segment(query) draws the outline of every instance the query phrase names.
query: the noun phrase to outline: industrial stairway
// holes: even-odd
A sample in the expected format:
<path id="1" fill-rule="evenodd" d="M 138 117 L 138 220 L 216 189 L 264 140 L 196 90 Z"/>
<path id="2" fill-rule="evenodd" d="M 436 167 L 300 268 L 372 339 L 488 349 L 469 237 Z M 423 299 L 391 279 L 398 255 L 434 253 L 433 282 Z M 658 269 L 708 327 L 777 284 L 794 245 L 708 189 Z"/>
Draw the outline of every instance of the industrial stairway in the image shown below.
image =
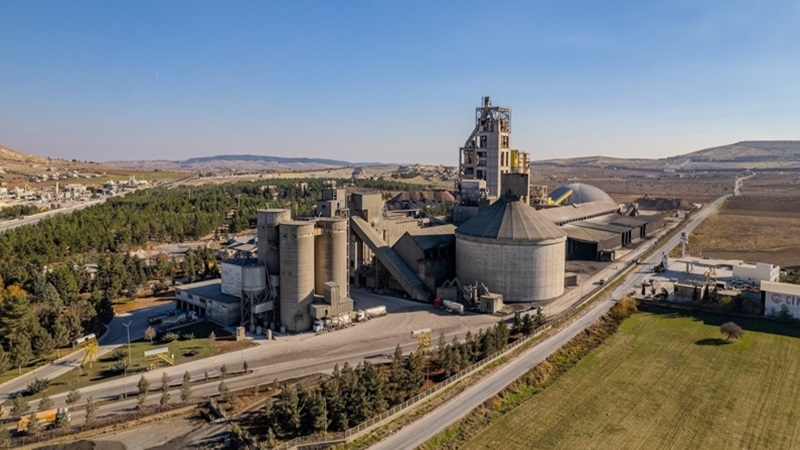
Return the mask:
<path id="1" fill-rule="evenodd" d="M 432 295 L 424 284 L 405 263 L 399 256 L 366 221 L 358 217 L 351 217 L 351 226 L 353 230 L 359 238 L 366 243 L 376 256 L 382 265 L 386 267 L 391 275 L 398 281 L 411 298 L 423 301 L 429 301 Z"/>

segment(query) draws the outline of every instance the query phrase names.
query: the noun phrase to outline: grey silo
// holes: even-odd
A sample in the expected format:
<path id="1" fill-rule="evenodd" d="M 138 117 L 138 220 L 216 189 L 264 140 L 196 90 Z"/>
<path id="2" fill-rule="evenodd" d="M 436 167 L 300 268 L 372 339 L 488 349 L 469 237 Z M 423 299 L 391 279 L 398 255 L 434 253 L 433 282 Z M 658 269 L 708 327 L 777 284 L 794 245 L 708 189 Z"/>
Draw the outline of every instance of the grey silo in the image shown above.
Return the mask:
<path id="1" fill-rule="evenodd" d="M 279 266 L 279 250 L 277 246 L 279 241 L 278 234 L 278 227 L 280 223 L 290 221 L 291 219 L 291 211 L 284 209 L 267 209 L 257 211 L 258 259 L 259 263 L 266 265 L 268 274 L 273 275 L 278 275 L 280 271 Z"/>
<path id="2" fill-rule="evenodd" d="M 339 286 L 339 294 L 345 297 L 348 295 L 348 275 L 347 266 L 348 262 L 347 247 L 347 237 L 348 224 L 347 219 L 339 218 L 320 218 L 316 220 L 316 224 L 320 231 L 315 240 L 315 290 L 317 295 L 324 295 L 326 282 L 333 281 Z"/>
<path id="3" fill-rule="evenodd" d="M 309 309 L 314 297 L 314 222 L 304 221 L 289 221 L 280 223 L 279 227 L 280 241 L 280 315 L 282 324 L 290 331 L 304 331 L 311 328 L 311 318 Z"/>

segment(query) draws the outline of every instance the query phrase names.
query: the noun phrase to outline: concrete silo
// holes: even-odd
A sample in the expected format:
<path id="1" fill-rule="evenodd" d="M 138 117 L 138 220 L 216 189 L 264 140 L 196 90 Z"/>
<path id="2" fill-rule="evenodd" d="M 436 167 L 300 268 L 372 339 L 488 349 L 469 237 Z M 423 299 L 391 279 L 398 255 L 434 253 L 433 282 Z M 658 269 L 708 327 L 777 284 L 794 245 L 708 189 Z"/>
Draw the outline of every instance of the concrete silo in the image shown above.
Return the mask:
<path id="1" fill-rule="evenodd" d="M 286 209 L 267 209 L 257 211 L 258 258 L 259 263 L 266 265 L 268 274 L 273 275 L 279 275 L 279 271 L 278 229 L 279 223 L 291 221 L 291 212 Z"/>
<path id="2" fill-rule="evenodd" d="M 346 219 L 340 218 L 321 218 L 316 220 L 316 225 L 319 229 L 319 233 L 315 240 L 315 290 L 317 295 L 325 295 L 325 282 L 334 281 L 339 287 L 339 294 L 344 297 L 348 296 L 348 275 L 347 266 L 348 262 L 347 247 L 347 235 L 348 223 Z"/>
<path id="3" fill-rule="evenodd" d="M 464 284 L 483 283 L 491 292 L 502 294 L 505 302 L 521 302 L 547 300 L 560 296 L 564 291 L 566 234 L 556 226 L 543 218 L 527 204 L 504 196 L 456 229 L 456 276 Z"/>
<path id="4" fill-rule="evenodd" d="M 315 281 L 314 272 L 314 222 L 302 221 L 289 221 L 279 223 L 279 240 L 280 252 L 279 256 L 280 278 L 280 319 L 286 329 L 293 332 L 309 330 L 311 326 L 311 318 L 309 310 L 314 298 Z"/>

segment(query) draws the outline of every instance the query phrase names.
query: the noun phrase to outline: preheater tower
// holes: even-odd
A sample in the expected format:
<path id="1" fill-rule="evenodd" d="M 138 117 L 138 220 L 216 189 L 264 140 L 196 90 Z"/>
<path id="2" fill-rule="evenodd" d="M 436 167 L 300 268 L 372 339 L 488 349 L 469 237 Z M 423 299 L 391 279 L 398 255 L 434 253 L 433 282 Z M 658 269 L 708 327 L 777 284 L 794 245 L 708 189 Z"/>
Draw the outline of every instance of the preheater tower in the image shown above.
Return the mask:
<path id="1" fill-rule="evenodd" d="M 309 310 L 314 298 L 315 282 L 314 269 L 314 222 L 302 221 L 289 221 L 279 223 L 279 244 L 280 248 L 279 261 L 281 286 L 280 293 L 280 315 L 282 324 L 290 331 L 294 332 L 307 330 L 311 328 L 311 318 Z"/>

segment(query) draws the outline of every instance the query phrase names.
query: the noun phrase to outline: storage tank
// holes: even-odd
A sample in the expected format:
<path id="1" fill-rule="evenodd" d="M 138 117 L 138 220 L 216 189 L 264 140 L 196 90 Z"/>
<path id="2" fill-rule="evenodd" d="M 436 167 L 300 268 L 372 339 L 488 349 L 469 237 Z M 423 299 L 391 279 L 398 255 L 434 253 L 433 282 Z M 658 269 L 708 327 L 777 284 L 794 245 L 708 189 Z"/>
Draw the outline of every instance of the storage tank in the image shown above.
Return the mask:
<path id="1" fill-rule="evenodd" d="M 325 295 L 325 282 L 332 281 L 338 284 L 340 295 L 348 297 L 348 277 L 347 266 L 348 262 L 347 247 L 347 220 L 342 218 L 318 218 L 315 225 L 320 229 L 320 233 L 315 239 L 315 290 L 317 295 Z"/>
<path id="2" fill-rule="evenodd" d="M 261 265 L 250 264 L 242 267 L 241 282 L 241 290 L 245 292 L 255 293 L 262 292 L 266 289 L 266 274 L 265 267 Z"/>
<path id="3" fill-rule="evenodd" d="M 456 229 L 456 276 L 464 284 L 483 283 L 491 292 L 502 294 L 506 303 L 546 300 L 560 296 L 564 291 L 566 234 L 556 226 L 542 217 L 526 203 L 504 197 Z"/>
<path id="4" fill-rule="evenodd" d="M 312 322 L 309 309 L 314 297 L 314 223 L 306 221 L 286 221 L 279 224 L 280 255 L 279 260 L 281 289 L 280 294 L 280 315 L 282 324 L 290 331 L 297 332 L 311 329 Z"/>
<path id="5" fill-rule="evenodd" d="M 258 260 L 258 262 L 267 266 L 267 273 L 274 275 L 279 275 L 279 250 L 276 245 L 279 241 L 278 234 L 278 224 L 291 220 L 291 212 L 286 209 L 266 209 L 257 211 Z"/>

